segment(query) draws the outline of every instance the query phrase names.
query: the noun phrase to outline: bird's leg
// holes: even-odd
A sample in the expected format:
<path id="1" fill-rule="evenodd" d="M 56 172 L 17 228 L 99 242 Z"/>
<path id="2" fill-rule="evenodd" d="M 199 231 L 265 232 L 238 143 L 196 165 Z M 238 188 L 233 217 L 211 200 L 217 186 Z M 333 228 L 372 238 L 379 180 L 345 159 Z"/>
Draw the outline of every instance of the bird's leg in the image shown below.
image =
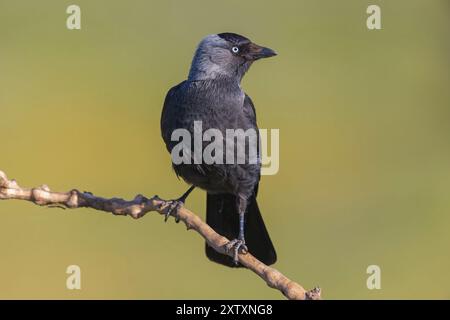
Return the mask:
<path id="1" fill-rule="evenodd" d="M 247 202 L 246 198 L 239 196 L 237 205 L 239 214 L 239 231 L 238 238 L 232 240 L 226 244 L 226 248 L 227 252 L 233 250 L 233 258 L 236 265 L 238 264 L 238 254 L 240 249 L 244 253 L 248 253 L 248 249 L 245 243 L 244 228 L 245 218 L 245 214 L 247 206 Z"/>
<path id="2" fill-rule="evenodd" d="M 191 186 L 182 196 L 177 199 L 173 200 L 168 200 L 167 202 L 169 207 L 165 215 L 165 222 L 167 221 L 170 215 L 173 215 L 177 224 L 180 220 L 178 215 L 178 211 L 181 206 L 184 205 L 185 202 L 190 193 L 192 192 L 195 187 L 196 186 Z"/>

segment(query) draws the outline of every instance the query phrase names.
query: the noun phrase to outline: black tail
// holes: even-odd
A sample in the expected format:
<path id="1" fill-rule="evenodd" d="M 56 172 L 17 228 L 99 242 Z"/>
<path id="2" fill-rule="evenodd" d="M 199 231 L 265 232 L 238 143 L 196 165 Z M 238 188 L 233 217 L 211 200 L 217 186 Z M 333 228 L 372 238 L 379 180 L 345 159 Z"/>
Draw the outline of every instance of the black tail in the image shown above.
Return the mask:
<path id="1" fill-rule="evenodd" d="M 246 244 L 251 254 L 264 263 L 268 265 L 275 263 L 277 259 L 275 250 L 268 233 L 257 204 L 255 196 L 249 200 L 247 211 L 245 215 L 245 236 Z M 206 222 L 218 233 L 226 237 L 230 240 L 237 239 L 239 231 L 239 215 L 237 209 L 235 196 L 228 194 L 223 194 L 217 195 L 207 194 L 207 207 Z M 206 254 L 209 259 L 215 262 L 231 267 L 239 267 L 240 265 L 236 266 L 232 258 L 228 256 L 220 254 L 206 244 Z"/>

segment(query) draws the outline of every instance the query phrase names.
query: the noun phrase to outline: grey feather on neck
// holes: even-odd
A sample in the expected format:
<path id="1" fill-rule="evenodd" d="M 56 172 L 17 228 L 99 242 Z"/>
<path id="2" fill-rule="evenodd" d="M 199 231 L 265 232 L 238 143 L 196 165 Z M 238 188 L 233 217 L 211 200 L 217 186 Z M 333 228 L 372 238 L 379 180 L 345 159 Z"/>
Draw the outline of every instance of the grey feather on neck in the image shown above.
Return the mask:
<path id="1" fill-rule="evenodd" d="M 194 56 L 192 62 L 188 77 L 188 80 L 192 81 L 205 80 L 211 80 L 223 78 L 235 78 L 239 83 L 247 68 L 246 65 L 242 72 L 239 64 L 236 64 L 229 49 L 229 44 L 223 39 L 216 35 L 209 35 L 202 40 L 198 46 Z"/>

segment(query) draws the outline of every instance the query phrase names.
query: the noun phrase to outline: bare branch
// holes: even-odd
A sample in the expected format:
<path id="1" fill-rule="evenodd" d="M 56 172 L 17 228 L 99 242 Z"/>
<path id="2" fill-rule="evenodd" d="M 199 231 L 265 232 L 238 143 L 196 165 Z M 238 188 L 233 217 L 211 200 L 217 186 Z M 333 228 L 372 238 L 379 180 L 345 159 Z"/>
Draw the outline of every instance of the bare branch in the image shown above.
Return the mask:
<path id="1" fill-rule="evenodd" d="M 36 188 L 26 189 L 19 186 L 15 180 L 9 180 L 4 172 L 0 171 L 0 200 L 26 200 L 40 206 L 54 207 L 71 209 L 80 208 L 91 208 L 102 211 L 111 213 L 115 215 L 128 215 L 135 219 L 142 218 L 146 213 L 154 211 L 164 215 L 169 209 L 170 203 L 156 196 L 148 198 L 142 195 L 138 195 L 132 200 L 128 201 L 118 198 L 114 198 L 108 199 L 95 196 L 88 192 L 81 192 L 75 189 L 68 192 L 52 192 L 46 184 Z M 315 300 L 320 299 L 321 292 L 318 287 L 307 292 L 302 286 L 286 277 L 277 270 L 264 264 L 249 253 L 244 254 L 239 253 L 239 261 L 242 265 L 251 270 L 261 277 L 270 287 L 280 290 L 288 299 L 305 300 Z M 208 243 L 213 248 L 218 252 L 223 254 L 234 255 L 224 249 L 229 240 L 215 232 L 211 227 L 204 222 L 196 215 L 185 207 L 181 207 L 178 211 L 179 219 L 184 222 L 188 229 L 196 230 Z"/>

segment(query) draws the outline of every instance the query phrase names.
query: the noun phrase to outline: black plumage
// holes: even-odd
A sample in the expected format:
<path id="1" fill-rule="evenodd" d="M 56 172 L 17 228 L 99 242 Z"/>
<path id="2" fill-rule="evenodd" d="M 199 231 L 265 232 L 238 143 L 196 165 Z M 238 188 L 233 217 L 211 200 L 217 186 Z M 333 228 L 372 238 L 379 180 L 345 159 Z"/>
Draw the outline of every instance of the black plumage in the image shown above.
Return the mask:
<path id="1" fill-rule="evenodd" d="M 172 132 L 177 129 L 186 129 L 194 136 L 194 121 L 201 121 L 203 131 L 211 128 L 218 129 L 225 138 L 227 129 L 258 130 L 255 109 L 250 97 L 243 92 L 240 85 L 241 79 L 252 63 L 258 59 L 275 55 L 272 50 L 255 45 L 246 38 L 235 34 L 225 33 L 206 37 L 200 44 L 194 57 L 188 79 L 169 90 L 165 100 L 161 120 L 161 132 L 169 153 L 178 142 L 171 140 Z M 247 249 L 260 260 L 267 264 L 273 264 L 276 260 L 276 253 L 260 213 L 256 200 L 261 168 L 261 162 L 238 164 L 199 164 L 189 163 L 173 164 L 174 171 L 188 183 L 207 191 L 207 223 L 218 233 L 234 241 L 230 246 L 236 252 L 240 249 Z M 234 259 L 218 253 L 206 245 L 206 254 L 211 260 L 229 266 L 236 266 L 236 254 Z M 203 142 L 204 149 L 209 142 Z"/>

